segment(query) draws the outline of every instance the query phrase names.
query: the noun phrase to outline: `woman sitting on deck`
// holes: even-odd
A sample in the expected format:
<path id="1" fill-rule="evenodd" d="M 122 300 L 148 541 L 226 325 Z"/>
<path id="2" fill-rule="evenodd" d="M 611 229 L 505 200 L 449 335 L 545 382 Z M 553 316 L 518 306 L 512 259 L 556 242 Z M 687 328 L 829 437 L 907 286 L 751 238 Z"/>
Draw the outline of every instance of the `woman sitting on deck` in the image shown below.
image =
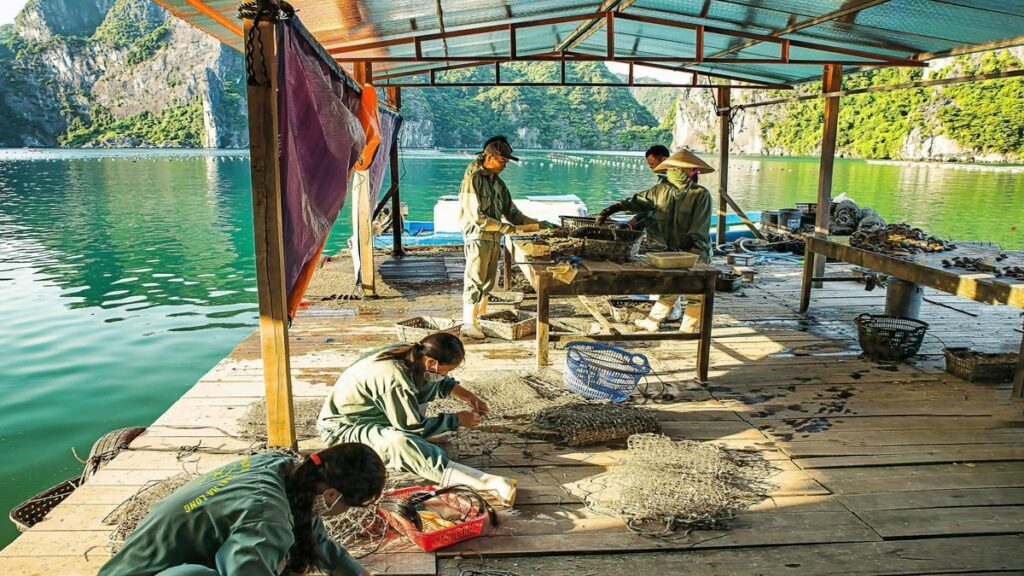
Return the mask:
<path id="1" fill-rule="evenodd" d="M 382 462 L 374 451 L 360 444 L 340 444 L 298 460 L 282 453 L 270 452 L 236 461 L 193 480 L 157 503 L 127 539 L 121 550 L 100 569 L 100 576 L 136 575 L 191 576 L 304 574 L 315 565 L 329 575 L 368 576 L 368 572 L 339 545 L 329 539 L 319 515 L 329 511 L 336 514 L 349 506 L 365 506 L 380 495 L 387 475 Z"/>
<path id="2" fill-rule="evenodd" d="M 488 411 L 488 404 L 447 375 L 464 361 L 465 352 L 462 342 L 452 334 L 438 333 L 427 336 L 418 343 L 391 346 L 365 356 L 342 373 L 320 412 L 318 426 L 322 438 L 328 445 L 340 442 L 361 442 L 374 448 L 390 468 L 413 473 L 440 486 L 465 485 L 480 492 L 493 494 L 500 505 L 513 506 L 516 490 L 514 480 L 486 473 L 452 461 L 440 447 L 427 441 L 429 437 L 456 430 L 459 426 L 474 427 Z M 435 399 L 450 395 L 466 402 L 472 410 L 426 418 L 423 414 L 426 404 Z"/>

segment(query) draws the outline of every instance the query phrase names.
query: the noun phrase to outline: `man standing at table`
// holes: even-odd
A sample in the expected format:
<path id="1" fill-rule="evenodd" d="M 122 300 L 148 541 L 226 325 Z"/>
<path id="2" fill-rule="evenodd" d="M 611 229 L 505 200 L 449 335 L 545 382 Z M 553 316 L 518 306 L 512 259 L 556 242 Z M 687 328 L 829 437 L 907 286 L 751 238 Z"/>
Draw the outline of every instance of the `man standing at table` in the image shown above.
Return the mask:
<path id="1" fill-rule="evenodd" d="M 507 186 L 499 176 L 510 161 L 518 161 L 507 141 L 502 137 L 493 137 L 467 169 L 459 191 L 460 223 L 463 231 L 466 262 L 464 277 L 462 336 L 477 339 L 485 337 L 478 327 L 478 317 L 486 313 L 488 296 L 496 284 L 502 236 L 527 226 L 538 226 L 539 222 L 522 214 L 514 204 Z"/>
<path id="2" fill-rule="evenodd" d="M 711 208 L 711 197 L 707 189 L 697 184 L 698 176 L 715 171 L 709 165 L 687 150 L 680 150 L 656 166 L 655 170 L 665 170 L 665 178 L 651 188 L 614 204 L 602 211 L 596 220 L 600 224 L 615 212 L 626 211 L 650 215 L 646 228 L 651 235 L 665 243 L 669 251 L 683 251 L 697 254 L 702 262 L 710 262 L 711 254 L 710 230 Z M 661 295 L 653 307 L 649 316 L 635 322 L 638 327 L 649 332 L 656 332 L 662 322 L 674 315 L 677 319 L 680 295 Z M 700 296 L 688 296 L 686 304 L 685 315 L 680 330 L 689 333 L 697 333 L 700 328 Z"/>

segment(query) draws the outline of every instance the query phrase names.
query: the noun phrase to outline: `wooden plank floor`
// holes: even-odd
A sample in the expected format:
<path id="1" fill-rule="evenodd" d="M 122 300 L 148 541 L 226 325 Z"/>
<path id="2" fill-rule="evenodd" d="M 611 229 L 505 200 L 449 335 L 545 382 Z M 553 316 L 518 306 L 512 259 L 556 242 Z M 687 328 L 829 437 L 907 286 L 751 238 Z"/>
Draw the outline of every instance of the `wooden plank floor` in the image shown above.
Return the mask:
<path id="1" fill-rule="evenodd" d="M 646 354 L 676 400 L 654 405 L 667 435 L 758 451 L 779 468 L 771 497 L 741 513 L 729 531 L 699 531 L 677 540 L 646 539 L 627 531 L 622 521 L 589 512 L 573 495 L 573 485 L 612 466 L 624 453 L 613 447 L 574 449 L 512 438 L 489 454 L 467 457 L 466 463 L 520 479 L 518 514 L 506 515 L 504 525 L 486 536 L 427 555 L 395 540 L 366 561 L 373 571 L 398 575 L 459 574 L 464 570 L 504 570 L 514 574 L 673 573 L 852 573 L 859 574 L 1024 573 L 1024 425 L 1019 404 L 1010 403 L 1008 385 L 973 385 L 942 372 L 941 341 L 996 351 L 1017 351 L 1020 335 L 1020 311 L 987 306 L 928 291 L 922 318 L 933 325 L 920 356 L 900 366 L 882 366 L 859 357 L 852 317 L 881 308 L 883 291 L 865 292 L 860 284 L 840 283 L 816 292 L 809 316 L 796 313 L 800 268 L 759 268 L 758 280 L 740 293 L 717 297 L 710 383 L 694 383 L 695 342 L 632 342 L 631 347 Z M 236 438 L 238 418 L 262 393 L 258 340 L 254 334 L 209 372 L 122 454 L 40 523 L 0 553 L 0 574 L 95 574 L 108 555 L 104 547 L 111 529 L 101 520 L 143 484 L 187 469 L 202 472 L 232 460 L 250 444 Z M 322 399 L 339 373 L 363 352 L 394 340 L 390 324 L 407 316 L 457 310 L 459 290 L 438 286 L 449 300 L 398 298 L 357 314 L 336 302 L 333 309 L 316 305 L 296 320 L 291 334 L 296 397 Z M 469 344 L 469 364 L 457 373 L 463 381 L 490 370 L 532 370 L 532 341 L 490 341 Z M 381 265 L 386 280 L 443 278 L 457 282 L 463 265 L 457 255 L 426 255 Z M 179 454 L 180 447 L 198 445 L 210 453 Z M 550 354 L 555 367 L 564 365 L 564 352 Z M 319 441 L 306 438 L 301 445 L 310 449 Z"/>

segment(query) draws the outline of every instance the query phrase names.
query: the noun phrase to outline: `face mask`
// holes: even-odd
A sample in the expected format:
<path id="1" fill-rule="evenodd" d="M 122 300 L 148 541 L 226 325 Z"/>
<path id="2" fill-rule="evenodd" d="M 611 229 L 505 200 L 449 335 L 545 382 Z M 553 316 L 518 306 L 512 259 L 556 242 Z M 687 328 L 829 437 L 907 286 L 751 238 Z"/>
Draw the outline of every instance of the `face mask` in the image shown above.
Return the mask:
<path id="1" fill-rule="evenodd" d="M 671 169 L 666 172 L 666 177 L 669 182 L 678 188 L 683 188 L 689 179 L 685 171 L 681 169 Z"/>
<path id="2" fill-rule="evenodd" d="M 442 375 L 434 372 L 425 372 L 425 381 L 429 383 L 434 383 L 439 382 L 446 377 Z"/>
<path id="3" fill-rule="evenodd" d="M 342 498 L 336 499 L 333 506 L 329 507 L 323 494 L 319 494 L 314 499 L 312 511 L 314 516 L 321 516 L 332 513 L 341 503 Z"/>

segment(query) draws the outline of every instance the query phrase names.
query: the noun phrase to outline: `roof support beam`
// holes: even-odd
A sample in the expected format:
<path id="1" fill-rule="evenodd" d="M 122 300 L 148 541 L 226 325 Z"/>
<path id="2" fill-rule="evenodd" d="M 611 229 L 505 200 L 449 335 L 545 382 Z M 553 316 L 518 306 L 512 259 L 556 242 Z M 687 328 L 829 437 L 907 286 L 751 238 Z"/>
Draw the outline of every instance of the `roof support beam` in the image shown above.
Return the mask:
<path id="1" fill-rule="evenodd" d="M 885 3 L 891 0 L 861 0 L 829 13 L 771 32 L 769 37 L 778 37 L 826 22 L 844 17 L 852 16 L 865 9 Z M 720 51 L 712 56 L 717 57 L 737 52 L 762 42 L 757 40 L 752 40 Z M 788 51 L 788 46 L 784 49 Z"/>
<path id="2" fill-rule="evenodd" d="M 833 171 L 837 136 L 840 96 L 828 96 L 825 100 L 823 128 L 819 170 L 819 177 L 815 233 L 819 237 L 827 237 L 829 233 L 831 211 Z M 824 67 L 822 85 L 822 93 L 833 93 L 841 90 L 842 67 L 838 65 L 829 65 Z M 824 277 L 825 256 L 816 254 L 814 265 L 815 277 Z"/>
<path id="3" fill-rule="evenodd" d="M 331 48 L 326 50 L 339 61 L 350 62 L 366 61 L 373 62 L 461 61 L 494 60 L 495 54 L 453 57 L 449 56 L 445 44 L 445 56 L 422 56 L 422 42 L 433 41 L 509 30 L 514 34 L 517 29 L 602 18 L 609 33 L 609 53 L 605 55 L 581 55 L 574 53 L 573 59 L 606 60 L 629 62 L 644 59 L 652 59 L 669 62 L 698 63 L 785 64 L 808 65 L 840 63 L 846 65 L 925 66 L 921 61 L 864 51 L 796 40 L 784 40 L 771 36 L 656 17 L 607 10 L 589 14 L 538 19 L 509 24 L 500 24 L 467 28 L 455 31 L 448 31 Z M 779 58 L 754 59 L 736 58 L 704 58 L 702 47 L 697 50 L 699 58 L 661 57 L 620 57 L 614 54 L 614 18 L 674 28 L 694 30 L 702 46 L 704 32 L 779 44 L 781 54 Z M 365 57 L 347 56 L 352 53 L 401 44 L 412 44 L 415 48 L 415 57 Z M 854 61 L 819 59 L 793 60 L 788 58 L 789 46 L 798 47 L 863 59 Z M 511 55 L 508 60 L 559 60 L 565 58 L 559 51 L 548 57 Z"/>

